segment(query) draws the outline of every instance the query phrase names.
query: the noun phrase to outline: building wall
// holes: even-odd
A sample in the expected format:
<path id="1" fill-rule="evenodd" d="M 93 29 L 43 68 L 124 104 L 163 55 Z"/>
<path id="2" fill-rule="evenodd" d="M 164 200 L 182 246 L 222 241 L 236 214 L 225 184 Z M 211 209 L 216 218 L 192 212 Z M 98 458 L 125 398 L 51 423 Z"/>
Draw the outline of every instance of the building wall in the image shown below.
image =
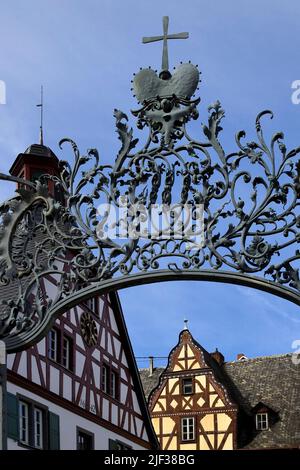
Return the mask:
<path id="1" fill-rule="evenodd" d="M 149 406 L 153 425 L 161 446 L 162 450 L 230 450 L 236 448 L 236 429 L 237 407 L 230 399 L 224 386 L 216 379 L 213 369 L 213 360 L 193 339 L 188 330 L 184 330 L 180 335 L 179 343 L 170 353 L 167 367 L 162 374 L 158 386 L 154 389 L 149 398 Z M 187 420 L 192 423 L 192 431 L 187 434 L 184 430 Z M 191 388 L 187 393 L 184 389 L 184 384 L 188 381 Z"/>
<path id="2" fill-rule="evenodd" d="M 91 421 L 73 413 L 37 395 L 11 383 L 8 383 L 7 390 L 14 395 L 19 394 L 25 397 L 49 408 L 50 411 L 56 414 L 60 417 L 60 450 L 73 450 L 77 448 L 76 438 L 77 434 L 76 428 L 79 427 L 94 434 L 94 444 L 95 450 L 105 450 L 109 449 L 109 439 L 118 440 L 136 450 L 140 450 L 144 448 L 121 435 L 104 428 Z M 10 438 L 8 440 L 8 450 L 24 450 L 27 448 Z"/>
<path id="3" fill-rule="evenodd" d="M 81 427 L 81 415 L 91 416 L 90 424 L 94 430 L 97 425 L 99 436 L 109 436 L 107 431 L 121 435 L 136 448 L 151 448 L 154 438 L 149 431 L 150 418 L 143 409 L 147 410 L 142 390 L 137 382 L 137 377 L 133 379 L 133 367 L 134 361 L 122 319 L 122 314 L 118 309 L 116 302 L 116 297 L 105 296 L 94 299 L 93 309 L 85 304 L 78 305 L 55 321 L 55 326 L 61 338 L 66 335 L 71 339 L 74 346 L 72 356 L 73 367 L 70 371 L 59 361 L 52 360 L 49 356 L 49 336 L 43 339 L 37 344 L 26 351 L 20 353 L 8 355 L 9 380 L 14 384 L 41 397 L 53 406 L 58 406 L 63 403 L 67 413 L 66 417 Z M 104 365 L 116 374 L 118 381 L 118 396 L 115 397 L 103 390 L 103 369 Z M 94 326 L 95 336 L 95 343 L 91 345 L 86 341 L 82 324 L 82 319 L 88 315 Z M 46 285 L 48 294 L 53 288 L 53 280 Z M 103 447 L 97 448 L 105 448 L 108 437 L 105 437 Z M 98 420 L 99 424 L 91 424 Z"/>

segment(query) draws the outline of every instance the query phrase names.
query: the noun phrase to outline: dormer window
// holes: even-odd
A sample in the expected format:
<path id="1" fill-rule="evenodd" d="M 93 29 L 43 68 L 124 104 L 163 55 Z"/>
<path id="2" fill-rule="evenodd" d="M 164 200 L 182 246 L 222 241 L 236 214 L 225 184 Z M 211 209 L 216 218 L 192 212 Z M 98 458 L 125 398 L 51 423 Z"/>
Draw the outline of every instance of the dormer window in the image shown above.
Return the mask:
<path id="1" fill-rule="evenodd" d="M 269 429 L 269 418 L 268 413 L 264 412 L 265 413 L 257 413 L 256 416 L 256 429 L 259 430 L 265 430 Z"/>
<path id="2" fill-rule="evenodd" d="M 253 420 L 253 427 L 258 431 L 262 431 L 270 429 L 279 419 L 279 411 L 276 411 L 269 406 L 262 402 L 259 402 L 256 406 L 252 408 Z"/>
<path id="3" fill-rule="evenodd" d="M 194 393 L 193 380 L 192 378 L 185 378 L 187 379 L 182 379 L 182 391 L 183 395 L 190 395 Z"/>

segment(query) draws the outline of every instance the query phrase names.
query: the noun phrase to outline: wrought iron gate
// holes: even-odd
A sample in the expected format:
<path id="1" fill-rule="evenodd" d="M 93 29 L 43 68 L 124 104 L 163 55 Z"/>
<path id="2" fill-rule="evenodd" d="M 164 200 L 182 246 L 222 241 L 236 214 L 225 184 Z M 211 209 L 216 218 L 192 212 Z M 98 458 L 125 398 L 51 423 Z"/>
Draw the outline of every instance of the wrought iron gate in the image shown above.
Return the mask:
<path id="1" fill-rule="evenodd" d="M 199 119 L 199 98 L 195 97 L 200 79 L 199 69 L 191 63 L 182 63 L 171 73 L 168 68 L 167 39 L 176 39 L 177 35 L 168 35 L 168 21 L 164 18 L 164 36 L 144 39 L 144 43 L 162 39 L 164 43 L 162 70 L 159 75 L 152 69 L 141 69 L 133 78 L 133 90 L 140 107 L 131 113 L 137 118 L 137 127 L 145 141 L 142 145 L 128 125 L 128 117 L 121 110 L 115 110 L 116 128 L 121 145 L 113 166 L 102 162 L 96 149 L 90 149 L 83 156 L 74 141 L 64 138 L 60 143 L 60 148 L 70 147 L 73 153 L 73 164 L 61 159 L 59 175 L 43 175 L 35 182 L 1 174 L 0 178 L 21 184 L 15 196 L 1 205 L 0 250 L 0 281 L 3 286 L 13 286 L 15 298 L 4 299 L 0 314 L 0 337 L 5 341 L 8 352 L 24 349 L 41 339 L 57 317 L 76 304 L 92 296 L 138 284 L 187 279 L 234 283 L 262 289 L 300 305 L 299 257 L 300 227 L 299 201 L 300 195 L 300 147 L 288 151 L 281 132 L 276 132 L 267 142 L 262 129 L 263 120 L 274 117 L 270 110 L 260 112 L 255 121 L 256 139 L 248 142 L 244 130 L 236 133 L 233 150 L 226 152 L 221 145 L 221 123 L 225 113 L 218 101 L 208 107 L 208 121 L 199 128 L 200 140 L 196 140 L 188 131 L 189 121 Z M 171 208 L 167 226 L 154 225 L 152 208 L 163 218 L 165 207 Z M 54 276 L 57 281 L 57 290 L 54 297 L 48 298 L 44 288 L 48 276 Z M 185 226 L 175 210 L 188 206 L 190 231 L 184 231 Z M 201 223 L 202 243 L 195 243 L 199 219 Z M 140 229 L 150 222 L 155 228 L 154 235 Z M 54 198 L 49 189 L 50 181 L 59 197 Z M 124 209 L 128 231 L 124 239 Z M 108 228 L 115 230 L 116 238 L 110 237 Z M 186 38 L 188 33 L 180 33 L 179 38 Z M 119 217 L 110 219 L 114 210 Z"/>

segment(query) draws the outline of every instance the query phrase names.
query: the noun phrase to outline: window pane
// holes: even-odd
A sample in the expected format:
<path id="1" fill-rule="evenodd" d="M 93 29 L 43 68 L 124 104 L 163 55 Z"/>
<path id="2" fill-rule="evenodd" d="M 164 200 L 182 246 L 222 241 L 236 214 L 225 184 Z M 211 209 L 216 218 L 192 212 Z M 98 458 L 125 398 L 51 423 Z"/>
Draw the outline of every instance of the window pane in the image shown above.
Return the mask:
<path id="1" fill-rule="evenodd" d="M 43 411 L 35 407 L 34 412 L 34 441 L 35 447 L 42 449 L 43 447 Z"/>
<path id="2" fill-rule="evenodd" d="M 269 425 L 268 424 L 268 414 L 266 413 L 258 413 L 256 416 L 256 429 L 259 430 L 263 430 L 268 429 Z"/>
<path id="3" fill-rule="evenodd" d="M 195 431 L 194 418 L 192 417 L 188 418 L 182 418 L 182 439 L 183 441 L 194 440 L 195 438 Z"/>
<path id="4" fill-rule="evenodd" d="M 66 368 L 70 370 L 72 370 L 72 363 L 73 347 L 73 343 L 71 337 L 70 339 L 67 335 L 63 335 L 63 341 L 62 360 L 62 365 Z"/>
<path id="5" fill-rule="evenodd" d="M 110 393 L 113 398 L 117 399 L 118 397 L 118 375 L 116 372 L 112 371 L 111 374 L 111 393 Z"/>
<path id="6" fill-rule="evenodd" d="M 51 329 L 49 333 L 49 358 L 55 361 L 57 361 L 58 342 L 58 335 L 56 330 L 55 329 Z"/>
<path id="7" fill-rule="evenodd" d="M 105 393 L 109 393 L 109 368 L 107 365 L 103 365 L 102 368 L 102 389 Z"/>
<path id="8" fill-rule="evenodd" d="M 21 442 L 25 444 L 29 444 L 29 425 L 28 418 L 29 410 L 29 406 L 27 403 L 20 401 L 19 404 L 19 438 Z"/>
<path id="9" fill-rule="evenodd" d="M 183 394 L 192 394 L 193 392 L 193 379 L 191 378 L 187 378 L 189 379 L 183 379 L 183 383 L 182 381 L 183 387 Z"/>

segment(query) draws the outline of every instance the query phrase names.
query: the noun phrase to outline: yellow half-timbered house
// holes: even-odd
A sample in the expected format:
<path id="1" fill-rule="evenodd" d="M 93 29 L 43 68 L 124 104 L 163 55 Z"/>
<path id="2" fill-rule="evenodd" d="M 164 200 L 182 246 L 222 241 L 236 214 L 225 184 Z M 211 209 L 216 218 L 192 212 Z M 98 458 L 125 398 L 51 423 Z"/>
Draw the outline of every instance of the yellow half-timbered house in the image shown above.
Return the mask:
<path id="1" fill-rule="evenodd" d="M 188 329 L 181 331 L 178 345 L 171 351 L 167 367 L 162 374 L 158 386 L 154 389 L 149 398 L 149 408 L 151 413 L 153 425 L 163 450 L 186 450 L 233 449 L 236 445 L 236 434 L 237 406 L 222 384 L 216 371 L 220 354 L 216 353 L 216 359 L 211 355 L 194 340 Z"/>

